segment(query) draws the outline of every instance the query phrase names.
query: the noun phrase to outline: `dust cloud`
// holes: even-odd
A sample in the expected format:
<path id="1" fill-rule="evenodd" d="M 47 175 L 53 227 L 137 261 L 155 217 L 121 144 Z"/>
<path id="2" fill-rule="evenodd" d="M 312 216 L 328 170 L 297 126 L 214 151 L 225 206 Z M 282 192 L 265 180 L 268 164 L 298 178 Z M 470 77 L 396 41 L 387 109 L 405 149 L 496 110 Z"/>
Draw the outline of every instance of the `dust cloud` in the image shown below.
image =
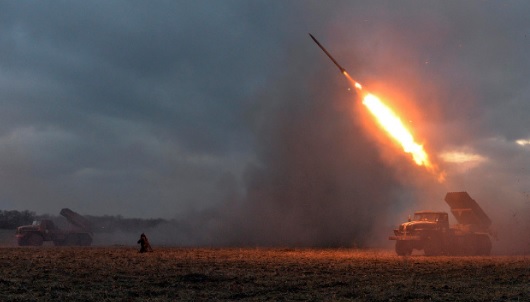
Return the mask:
<path id="1" fill-rule="evenodd" d="M 373 140 L 366 136 L 370 134 L 363 129 L 360 120 L 363 115 L 357 94 L 349 90 L 341 75 L 333 73 L 315 74 L 301 78 L 297 73 L 286 75 L 273 85 L 274 89 L 263 91 L 259 103 L 264 105 L 253 112 L 251 117 L 256 137 L 256 160 L 248 165 L 243 175 L 243 190 L 239 190 L 235 176 L 227 175 L 219 184 L 225 194 L 217 207 L 195 213 L 189 213 L 173 222 L 149 232 L 154 243 L 198 246 L 278 246 L 301 247 L 365 247 L 369 245 L 388 245 L 387 237 L 392 228 L 391 222 L 402 204 L 403 187 L 389 164 L 384 162 Z M 307 89 L 293 89 L 291 85 L 296 82 Z M 403 156 L 404 163 L 410 164 L 410 160 Z M 374 240 L 374 233 L 379 238 Z"/>

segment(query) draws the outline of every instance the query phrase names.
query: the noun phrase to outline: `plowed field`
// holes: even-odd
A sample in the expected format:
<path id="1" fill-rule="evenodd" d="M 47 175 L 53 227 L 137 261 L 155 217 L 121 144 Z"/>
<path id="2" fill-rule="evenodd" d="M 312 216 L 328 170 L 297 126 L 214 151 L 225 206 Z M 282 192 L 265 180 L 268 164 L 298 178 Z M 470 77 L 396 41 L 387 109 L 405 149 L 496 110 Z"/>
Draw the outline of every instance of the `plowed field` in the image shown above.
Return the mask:
<path id="1" fill-rule="evenodd" d="M 258 301 L 447 301 L 528 301 L 530 297 L 530 260 L 524 256 L 460 257 L 428 257 L 422 256 L 398 257 L 389 251 L 340 249 L 336 250 L 300 249 L 204 249 L 158 248 L 152 253 L 139 254 L 136 249 L 124 247 L 60 248 L 53 247 L 31 248 L 4 247 L 0 249 L 0 296 L 2 301 L 88 301 L 204 301 L 227 300 Z"/>

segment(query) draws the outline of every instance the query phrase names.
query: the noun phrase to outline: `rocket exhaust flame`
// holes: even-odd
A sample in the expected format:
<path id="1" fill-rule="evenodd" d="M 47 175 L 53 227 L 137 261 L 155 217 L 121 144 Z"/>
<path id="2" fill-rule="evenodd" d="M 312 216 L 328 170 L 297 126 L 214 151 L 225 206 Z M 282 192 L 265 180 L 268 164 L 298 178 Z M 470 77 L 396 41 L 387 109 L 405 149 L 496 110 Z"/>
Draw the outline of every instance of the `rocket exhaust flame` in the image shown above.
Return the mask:
<path id="1" fill-rule="evenodd" d="M 405 153 L 410 153 L 414 161 L 417 165 L 424 166 L 431 169 L 433 167 L 423 146 L 417 143 L 412 135 L 402 122 L 398 115 L 394 113 L 392 109 L 385 104 L 376 96 L 370 93 L 362 92 L 362 88 L 360 84 L 354 80 L 346 73 L 346 77 L 358 91 L 363 93 L 363 104 L 375 118 L 379 125 L 395 140 L 401 145 Z"/>
<path id="2" fill-rule="evenodd" d="M 405 127 L 397 115 L 396 116 L 392 110 L 383 103 L 375 96 L 371 94 L 367 94 L 363 99 L 363 103 L 376 118 L 378 122 L 388 134 L 400 143 L 406 153 L 411 153 L 414 160 L 418 165 L 423 165 L 427 167 L 431 166 L 428 156 L 423 148 L 423 146 L 416 143 L 412 135 Z"/>
<path id="3" fill-rule="evenodd" d="M 422 145 L 418 144 L 409 130 L 405 126 L 397 114 L 389 107 L 385 104 L 376 96 L 363 90 L 362 85 L 353 79 L 347 72 L 313 36 L 309 34 L 315 42 L 325 53 L 339 69 L 357 91 L 361 95 L 363 99 L 362 103 L 369 111 L 373 115 L 377 122 L 385 131 L 389 136 L 400 144 L 405 153 L 411 154 L 412 158 L 417 165 L 422 166 L 437 176 L 439 182 L 445 181 L 445 176 L 443 172 L 439 172 L 437 167 L 429 161 L 429 157 Z"/>

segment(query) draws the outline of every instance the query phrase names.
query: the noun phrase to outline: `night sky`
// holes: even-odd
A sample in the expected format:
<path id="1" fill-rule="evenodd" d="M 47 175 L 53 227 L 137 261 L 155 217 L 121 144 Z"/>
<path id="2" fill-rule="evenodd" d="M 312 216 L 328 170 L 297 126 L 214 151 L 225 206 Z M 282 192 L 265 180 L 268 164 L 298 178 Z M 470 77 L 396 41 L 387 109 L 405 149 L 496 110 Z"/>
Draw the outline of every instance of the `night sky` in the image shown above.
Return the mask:
<path id="1" fill-rule="evenodd" d="M 65 206 L 84 214 L 176 219 L 181 227 L 174 241 L 197 244 L 312 245 L 371 245 L 375 234 L 386 234 L 409 214 L 418 209 L 449 210 L 442 199 L 447 191 L 466 191 L 483 206 L 499 231 L 530 229 L 530 117 L 530 3 L 519 1 L 113 1 L 1 1 L 0 11 L 0 208 L 56 214 Z M 355 79 L 395 109 L 447 178 L 444 183 L 415 163 L 378 129 L 341 73 L 307 35 L 311 32 Z"/>

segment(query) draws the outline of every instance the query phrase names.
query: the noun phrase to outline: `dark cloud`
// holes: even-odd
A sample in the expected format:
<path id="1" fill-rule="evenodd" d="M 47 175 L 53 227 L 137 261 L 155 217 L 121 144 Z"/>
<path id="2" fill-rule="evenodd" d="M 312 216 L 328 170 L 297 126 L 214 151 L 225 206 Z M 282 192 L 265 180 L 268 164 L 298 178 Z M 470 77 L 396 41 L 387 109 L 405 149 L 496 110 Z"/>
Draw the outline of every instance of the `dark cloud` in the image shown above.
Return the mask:
<path id="1" fill-rule="evenodd" d="M 527 217 L 528 165 L 528 146 L 515 141 L 529 139 L 527 112 L 530 35 L 527 4 L 395 1 L 277 2 L 94 1 L 90 2 L 45 2 L 2 2 L 0 10 L 0 205 L 8 209 L 28 209 L 43 213 L 55 213 L 64 205 L 88 214 L 175 218 L 180 222 L 172 237 L 158 240 L 188 244 L 329 245 L 373 244 L 373 232 L 383 232 L 415 208 L 432 207 L 446 209 L 442 201 L 445 191 L 468 190 L 507 230 L 512 226 L 510 216 Z M 439 185 L 429 173 L 417 167 L 379 132 L 335 68 L 306 35 L 313 32 L 358 81 L 392 105 L 403 116 L 439 166 L 447 173 L 447 182 Z M 456 151 L 480 157 L 480 162 L 448 163 L 446 155 Z M 496 208 L 503 199 L 502 212 Z"/>
<path id="2" fill-rule="evenodd" d="M 113 211 L 121 212 L 128 199 L 136 205 L 160 198 L 156 193 L 144 193 L 146 200 L 139 199 L 134 192 L 142 187 L 142 182 L 174 182 L 172 191 L 190 191 L 185 194 L 163 193 L 170 203 L 205 202 L 213 197 L 196 191 L 206 192 L 223 169 L 239 169 L 229 157 L 248 158 L 250 136 L 246 126 L 247 98 L 264 79 L 269 68 L 262 56 L 272 57 L 272 51 L 259 50 L 271 37 L 251 23 L 261 20 L 253 17 L 258 7 L 212 4 L 207 6 L 184 3 L 160 3 L 156 6 L 144 3 L 99 2 L 91 4 L 57 2 L 52 4 L 18 5 L 6 4 L 2 39 L 4 43 L 2 68 L 6 78 L 4 93 L 7 104 L 2 132 L 26 140 L 50 135 L 52 139 L 45 143 L 54 145 L 55 152 L 37 160 L 44 173 L 52 173 L 69 180 L 68 188 L 86 203 L 87 184 L 91 183 L 109 194 L 106 201 L 117 204 Z M 37 142 L 24 142 L 32 146 L 16 145 L 20 150 L 30 146 L 33 153 L 45 152 Z M 52 140 L 61 134 L 71 138 L 63 144 Z M 150 215 L 169 215 L 164 210 L 153 209 Z M 56 165 L 64 166 L 66 170 L 48 169 Z M 143 210 L 132 210 L 128 215 L 142 214 Z M 32 154 L 19 160 L 35 161 Z M 41 175 L 48 183 L 53 175 Z M 142 191 L 154 191 L 147 186 Z M 75 177 L 82 177 L 76 185 Z"/>

